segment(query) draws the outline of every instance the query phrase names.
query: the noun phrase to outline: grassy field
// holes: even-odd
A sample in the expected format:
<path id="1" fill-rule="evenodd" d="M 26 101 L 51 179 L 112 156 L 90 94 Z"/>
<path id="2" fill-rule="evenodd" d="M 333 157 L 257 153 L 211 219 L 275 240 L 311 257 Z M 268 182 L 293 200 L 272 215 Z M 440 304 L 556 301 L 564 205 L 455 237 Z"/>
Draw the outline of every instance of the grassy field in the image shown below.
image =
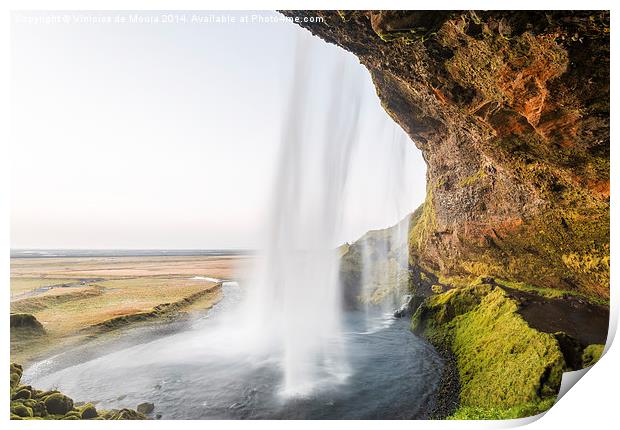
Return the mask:
<path id="1" fill-rule="evenodd" d="M 99 336 L 105 331 L 117 331 L 139 322 L 151 323 L 209 309 L 220 299 L 220 285 L 215 280 L 204 278 L 235 279 L 248 263 L 248 258 L 236 256 L 210 257 L 157 257 L 46 258 L 21 258 L 11 259 L 11 313 L 32 314 L 43 326 L 45 334 L 27 327 L 11 327 L 11 360 L 25 364 L 36 358 L 73 343 Z"/>

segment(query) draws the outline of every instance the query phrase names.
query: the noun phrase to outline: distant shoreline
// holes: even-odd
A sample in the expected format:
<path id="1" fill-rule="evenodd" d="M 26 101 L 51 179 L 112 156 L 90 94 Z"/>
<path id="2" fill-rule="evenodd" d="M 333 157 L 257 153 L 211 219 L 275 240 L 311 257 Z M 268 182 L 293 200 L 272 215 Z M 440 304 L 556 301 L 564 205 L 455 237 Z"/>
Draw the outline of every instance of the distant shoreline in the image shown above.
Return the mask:
<path id="1" fill-rule="evenodd" d="M 167 256 L 227 256 L 231 255 L 236 256 L 251 255 L 255 254 L 255 250 L 231 249 L 127 249 L 10 249 L 10 258 L 40 258 L 105 257 L 144 257 Z"/>

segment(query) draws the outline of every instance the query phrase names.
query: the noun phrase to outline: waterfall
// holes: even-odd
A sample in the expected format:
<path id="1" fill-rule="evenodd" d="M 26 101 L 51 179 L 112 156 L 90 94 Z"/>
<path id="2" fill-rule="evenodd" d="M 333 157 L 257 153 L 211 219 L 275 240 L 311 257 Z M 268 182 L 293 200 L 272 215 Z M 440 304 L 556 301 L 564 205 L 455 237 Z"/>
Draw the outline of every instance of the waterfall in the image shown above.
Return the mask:
<path id="1" fill-rule="evenodd" d="M 286 396 L 303 396 L 323 387 L 331 387 L 346 380 L 350 372 L 342 332 L 342 293 L 339 283 L 340 246 L 343 242 L 344 223 L 351 210 L 349 179 L 372 186 L 372 190 L 355 190 L 377 205 L 374 209 L 389 226 L 395 224 L 411 211 L 410 178 L 404 173 L 411 164 L 405 153 L 409 142 L 404 132 L 385 115 L 379 115 L 368 106 L 376 106 L 377 100 L 362 99 L 369 75 L 353 59 L 338 52 L 332 57 L 317 55 L 307 34 L 300 34 L 297 41 L 293 78 L 281 131 L 281 146 L 265 240 L 254 275 L 247 284 L 247 294 L 242 313 L 242 324 L 247 332 L 242 343 L 253 352 L 262 351 L 278 364 L 283 376 L 281 393 Z M 408 218 L 391 230 L 385 240 L 375 243 L 362 253 L 365 257 L 378 259 L 382 264 L 364 263 L 364 273 L 375 284 L 373 294 L 386 294 L 381 303 L 392 313 L 406 291 Z M 372 164 L 363 168 L 352 166 L 360 158 Z M 354 215 L 358 220 L 366 218 L 363 212 Z M 381 154 L 376 160 L 367 154 Z"/>
<path id="2" fill-rule="evenodd" d="M 342 57 L 336 61 L 328 87 L 320 90 L 322 110 L 312 109 L 312 97 L 316 101 L 317 93 L 312 93 L 312 69 L 326 65 L 312 62 L 312 51 L 304 38 L 300 37 L 297 44 L 293 82 L 282 131 L 281 151 L 274 192 L 267 243 L 260 258 L 261 268 L 248 287 L 247 313 L 248 323 L 256 328 L 255 338 L 263 345 L 270 345 L 279 356 L 283 373 L 283 395 L 305 395 L 321 385 L 342 382 L 348 374 L 345 352 L 342 344 L 340 291 L 338 283 L 338 235 L 342 222 L 351 151 L 356 143 L 361 101 L 359 87 L 363 75 Z"/>
<path id="3" fill-rule="evenodd" d="M 385 176 L 375 178 L 387 192 L 379 203 L 389 219 L 393 219 L 391 227 L 381 230 L 370 231 L 359 240 L 361 259 L 361 300 L 367 316 L 368 330 L 374 330 L 381 327 L 385 317 L 390 315 L 401 306 L 408 292 L 409 279 L 408 266 L 408 242 L 411 205 L 412 185 L 406 173 L 408 167 L 405 152 L 406 145 L 411 144 L 401 129 L 394 125 L 385 134 L 390 136 L 385 139 L 385 150 L 386 161 L 391 167 Z"/>

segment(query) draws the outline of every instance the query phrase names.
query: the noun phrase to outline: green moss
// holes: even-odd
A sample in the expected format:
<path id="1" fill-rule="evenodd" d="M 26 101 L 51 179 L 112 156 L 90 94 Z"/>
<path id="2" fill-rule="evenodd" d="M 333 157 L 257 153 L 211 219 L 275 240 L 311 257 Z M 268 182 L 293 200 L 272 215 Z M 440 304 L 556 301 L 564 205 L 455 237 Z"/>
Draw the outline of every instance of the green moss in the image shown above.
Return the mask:
<path id="1" fill-rule="evenodd" d="M 567 209 L 561 211 L 556 209 L 526 221 L 516 220 L 514 226 L 505 227 L 499 224 L 484 241 L 479 237 L 459 237 L 460 250 L 459 257 L 444 261 L 443 276 L 491 276 L 503 279 L 517 279 L 537 288 L 548 288 L 586 297 L 591 301 L 607 302 L 609 297 L 609 213 L 608 207 L 595 208 L 590 212 L 574 213 Z"/>
<path id="2" fill-rule="evenodd" d="M 426 299 L 412 318 L 412 329 L 423 334 L 435 344 L 449 345 L 456 358 L 461 382 L 460 402 L 461 406 L 455 417 L 472 415 L 491 416 L 495 418 L 525 416 L 536 410 L 542 410 L 550 405 L 557 394 L 565 364 L 558 342 L 554 336 L 530 328 L 517 312 L 517 305 L 501 288 L 485 284 L 479 284 L 455 289 Z"/>
<path id="3" fill-rule="evenodd" d="M 10 386 L 11 390 L 15 389 L 18 386 L 21 379 L 22 373 L 23 371 L 21 366 L 17 364 L 11 362 L 10 367 Z"/>
<path id="4" fill-rule="evenodd" d="M 436 228 L 436 221 L 435 212 L 433 206 L 433 195 L 432 190 L 428 187 L 426 199 L 423 205 L 418 208 L 413 214 L 411 220 L 409 241 L 410 247 L 414 252 L 409 253 L 415 255 L 415 250 L 420 249 L 425 240 L 429 237 Z"/>
<path id="5" fill-rule="evenodd" d="M 468 27 L 461 21 L 456 20 L 445 23 L 438 35 L 438 40 L 442 45 L 455 49 L 454 54 L 446 64 L 446 69 L 462 86 L 474 88 L 489 102 L 496 102 L 500 104 L 509 104 L 516 98 L 512 87 L 502 84 L 502 79 L 517 78 L 518 74 L 506 75 L 514 70 L 527 70 L 540 71 L 541 80 L 547 80 L 561 75 L 566 69 L 568 62 L 567 52 L 551 38 L 537 37 L 527 32 L 520 36 L 512 38 L 504 37 L 501 31 L 493 31 L 484 23 L 480 38 L 470 37 L 464 30 Z M 462 16 L 462 20 L 469 19 Z"/>
<path id="6" fill-rule="evenodd" d="M 471 407 L 464 406 L 460 407 L 454 414 L 447 418 L 451 420 L 494 420 L 513 419 L 536 415 L 544 412 L 551 408 L 555 402 L 555 398 L 551 397 L 542 401 L 534 403 L 530 403 L 508 408 L 493 408 Z"/>
<path id="7" fill-rule="evenodd" d="M 443 286 L 438 284 L 435 284 L 431 286 L 431 288 L 432 292 L 436 294 L 442 293 L 444 288 Z"/>
<path id="8" fill-rule="evenodd" d="M 81 419 L 81 415 L 80 411 L 76 410 L 72 410 L 68 412 L 62 417 L 65 418 L 74 417 L 78 419 Z"/>
<path id="9" fill-rule="evenodd" d="M 11 404 L 11 413 L 20 417 L 25 418 L 29 418 L 33 417 L 33 413 L 32 409 L 24 405 L 25 404 L 15 402 Z"/>
<path id="10" fill-rule="evenodd" d="M 86 403 L 80 410 L 80 415 L 82 419 L 91 419 L 97 417 L 98 414 L 96 409 L 94 405 L 90 403 Z"/>
<path id="11" fill-rule="evenodd" d="M 63 415 L 72 410 L 73 408 L 73 400 L 66 396 L 60 393 L 55 393 L 46 397 L 44 401 L 48 412 L 51 414 L 58 414 Z"/>
<path id="12" fill-rule="evenodd" d="M 481 180 L 487 176 L 483 169 L 479 169 L 477 172 L 470 176 L 462 179 L 458 182 L 458 186 L 461 187 L 470 186 Z"/>
<path id="13" fill-rule="evenodd" d="M 32 394 L 29 390 L 25 389 L 18 389 L 12 397 L 13 400 L 20 399 L 30 399 Z"/>
<path id="14" fill-rule="evenodd" d="M 22 366 L 11 362 L 10 367 L 10 374 L 11 388 L 10 393 L 12 400 L 10 406 L 12 420 L 25 419 L 77 420 L 82 419 L 147 419 L 144 415 L 134 410 L 128 409 L 105 411 L 98 412 L 92 404 L 88 403 L 78 409 L 74 408 L 74 404 L 72 399 L 55 390 L 45 391 L 38 390 L 31 387 L 19 384 L 22 373 Z"/>
<path id="15" fill-rule="evenodd" d="M 539 287 L 528 284 L 524 282 L 512 281 L 496 278 L 494 278 L 495 282 L 500 285 L 508 288 L 536 294 L 548 298 L 564 298 L 568 296 L 575 296 L 591 303 L 603 305 L 609 305 L 609 300 L 591 296 L 575 291 L 571 291 L 559 289 Z"/>
<path id="16" fill-rule="evenodd" d="M 450 285 L 456 287 L 465 287 L 471 285 L 475 278 L 472 276 L 445 276 L 438 273 L 438 282 L 443 285 Z"/>
<path id="17" fill-rule="evenodd" d="M 605 345 L 599 344 L 592 344 L 585 348 L 582 355 L 583 367 L 588 367 L 594 365 L 601 357 L 604 350 Z"/>
<path id="18" fill-rule="evenodd" d="M 562 260 L 567 268 L 586 274 L 591 274 L 600 271 L 601 269 L 609 271 L 610 267 L 610 258 L 608 254 L 601 254 L 585 253 L 583 254 L 573 253 L 562 255 Z"/>
<path id="19" fill-rule="evenodd" d="M 123 409 L 119 410 L 108 411 L 108 415 L 107 419 L 118 420 L 143 420 L 147 419 L 146 416 L 134 410 L 130 409 Z"/>
<path id="20" fill-rule="evenodd" d="M 504 268 L 499 264 L 494 264 L 486 262 L 480 261 L 464 261 L 460 264 L 464 271 L 475 277 L 489 276 L 493 276 L 503 272 Z"/>

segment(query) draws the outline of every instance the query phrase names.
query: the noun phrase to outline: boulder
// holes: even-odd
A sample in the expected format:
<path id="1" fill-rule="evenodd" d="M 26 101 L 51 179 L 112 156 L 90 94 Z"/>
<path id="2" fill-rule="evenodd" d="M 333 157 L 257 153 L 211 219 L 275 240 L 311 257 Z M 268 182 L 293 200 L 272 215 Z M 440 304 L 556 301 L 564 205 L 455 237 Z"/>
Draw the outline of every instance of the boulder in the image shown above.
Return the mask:
<path id="1" fill-rule="evenodd" d="M 28 390 L 24 388 L 23 388 L 19 390 L 14 394 L 13 394 L 11 398 L 12 400 L 23 399 L 30 399 L 31 397 L 31 391 Z"/>
<path id="2" fill-rule="evenodd" d="M 11 413 L 20 417 L 29 418 L 33 417 L 33 413 L 32 409 L 20 403 L 18 403 L 11 406 Z"/>
<path id="3" fill-rule="evenodd" d="M 137 406 L 137 410 L 138 412 L 146 415 L 152 413 L 154 409 L 154 403 L 145 402 L 143 403 L 142 403 Z"/>
<path id="4" fill-rule="evenodd" d="M 63 415 L 72 410 L 73 408 L 73 400 L 70 398 L 60 393 L 54 393 L 45 398 L 45 404 L 47 411 L 51 414 Z"/>
<path id="5" fill-rule="evenodd" d="M 82 407 L 80 415 L 82 419 L 91 419 L 97 417 L 98 414 L 96 409 L 95 406 L 90 403 L 88 403 Z"/>

